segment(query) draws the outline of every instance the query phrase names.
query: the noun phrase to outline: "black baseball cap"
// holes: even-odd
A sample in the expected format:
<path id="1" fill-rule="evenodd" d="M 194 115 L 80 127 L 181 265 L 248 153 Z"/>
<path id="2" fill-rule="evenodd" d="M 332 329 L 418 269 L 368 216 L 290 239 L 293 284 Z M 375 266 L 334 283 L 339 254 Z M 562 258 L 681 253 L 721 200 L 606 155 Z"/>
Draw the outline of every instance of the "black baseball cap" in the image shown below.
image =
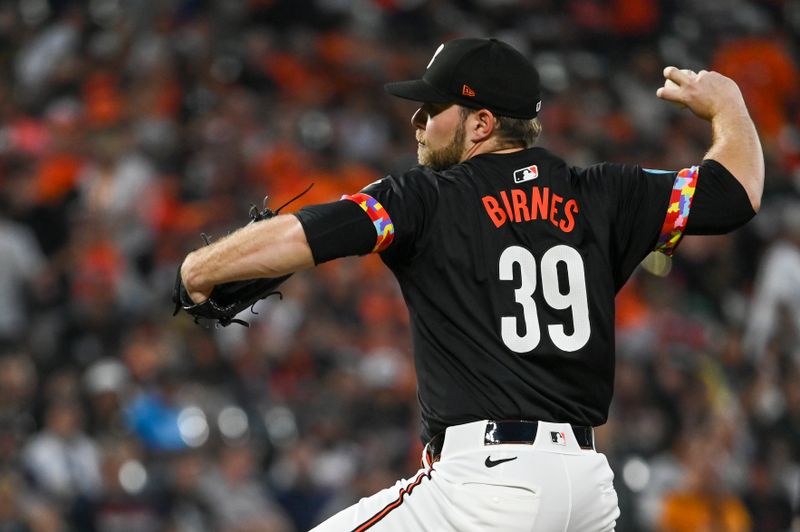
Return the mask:
<path id="1" fill-rule="evenodd" d="M 421 79 L 388 83 L 384 89 L 391 94 L 405 99 L 422 102 L 439 103 L 454 102 L 469 108 L 485 108 L 500 116 L 519 118 L 534 118 L 541 108 L 539 73 L 531 62 L 512 46 L 495 39 L 464 38 L 448 41 L 439 46 Z"/>

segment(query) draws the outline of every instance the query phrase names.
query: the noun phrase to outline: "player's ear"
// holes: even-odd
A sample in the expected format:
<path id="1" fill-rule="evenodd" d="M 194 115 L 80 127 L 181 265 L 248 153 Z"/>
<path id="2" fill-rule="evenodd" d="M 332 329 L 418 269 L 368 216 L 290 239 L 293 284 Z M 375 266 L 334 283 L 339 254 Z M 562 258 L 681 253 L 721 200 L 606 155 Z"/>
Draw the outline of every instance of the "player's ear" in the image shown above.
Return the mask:
<path id="1" fill-rule="evenodd" d="M 497 120 L 491 111 L 485 109 L 481 109 L 472 112 L 469 116 L 466 129 L 467 133 L 467 139 L 473 142 L 480 142 L 489 138 L 492 134 L 496 126 Z"/>

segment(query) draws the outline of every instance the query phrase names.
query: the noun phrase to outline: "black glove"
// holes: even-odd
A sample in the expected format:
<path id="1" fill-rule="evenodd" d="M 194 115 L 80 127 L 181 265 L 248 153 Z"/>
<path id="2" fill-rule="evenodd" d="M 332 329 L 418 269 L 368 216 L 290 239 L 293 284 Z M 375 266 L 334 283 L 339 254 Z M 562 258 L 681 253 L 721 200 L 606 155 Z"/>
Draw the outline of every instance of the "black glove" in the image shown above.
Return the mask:
<path id="1" fill-rule="evenodd" d="M 173 315 L 177 315 L 182 310 L 194 317 L 195 323 L 201 318 L 213 321 L 224 327 L 232 323 L 237 323 L 245 326 L 249 326 L 247 322 L 234 318 L 238 313 L 247 308 L 252 308 L 256 302 L 273 294 L 282 295 L 275 289 L 293 274 L 270 278 L 262 278 L 229 282 L 221 284 L 215 286 L 207 299 L 200 303 L 194 303 L 183 285 L 180 266 L 177 273 L 172 299 L 175 305 Z M 274 211 L 266 207 L 266 201 L 263 209 L 259 211 L 255 204 L 251 208 L 249 213 L 250 219 L 249 224 L 274 217 L 284 207 L 297 197 Z M 210 243 L 207 235 L 201 234 L 206 244 Z M 310 187 L 301 195 L 308 191 Z"/>
<path id="2" fill-rule="evenodd" d="M 256 302 L 273 294 L 282 295 L 274 289 L 291 276 L 291 274 L 275 278 L 265 278 L 228 282 L 215 286 L 207 300 L 200 303 L 194 303 L 190 298 L 180 279 L 180 273 L 178 273 L 173 298 L 175 305 L 174 315 L 183 310 L 194 317 L 196 323 L 202 318 L 217 322 L 223 327 L 233 323 L 249 326 L 247 322 L 234 318 L 238 313 L 247 308 L 252 308 Z"/>

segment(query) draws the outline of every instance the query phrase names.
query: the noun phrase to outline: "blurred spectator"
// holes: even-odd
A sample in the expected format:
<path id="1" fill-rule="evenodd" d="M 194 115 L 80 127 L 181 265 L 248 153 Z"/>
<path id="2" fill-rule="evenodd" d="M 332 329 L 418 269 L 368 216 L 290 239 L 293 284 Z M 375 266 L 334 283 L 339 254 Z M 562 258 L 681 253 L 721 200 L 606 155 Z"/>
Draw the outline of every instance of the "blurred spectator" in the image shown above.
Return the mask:
<path id="1" fill-rule="evenodd" d="M 21 486 L 19 480 L 15 475 L 9 473 L 5 473 L 0 476 L 0 529 L 12 532 L 22 532 L 29 529 L 21 508 L 18 494 Z"/>
<path id="2" fill-rule="evenodd" d="M 796 341 L 800 336 L 800 204 L 790 204 L 783 209 L 783 233 L 766 251 L 761 262 L 752 300 L 752 305 L 743 343 L 745 350 L 757 358 L 763 358 L 770 342 L 781 323 L 785 320 L 791 328 L 791 333 Z"/>
<path id="3" fill-rule="evenodd" d="M 685 471 L 684 484 L 680 489 L 669 494 L 665 497 L 658 530 L 665 532 L 711 532 L 717 530 L 723 530 L 731 532 L 745 532 L 752 529 L 751 519 L 743 502 L 727 486 L 720 470 L 725 464 L 720 458 L 720 446 L 723 442 L 719 438 L 715 438 L 711 430 L 699 430 L 686 436 L 685 453 L 683 457 L 683 466 Z"/>
<path id="4" fill-rule="evenodd" d="M 83 210 L 95 226 L 105 228 L 101 236 L 108 239 L 109 253 L 118 253 L 127 260 L 127 268 L 118 263 L 109 265 L 118 275 L 117 284 L 107 289 L 120 291 L 120 299 L 133 307 L 143 299 L 142 290 L 126 290 L 126 284 L 135 283 L 140 273 L 141 261 L 152 251 L 152 228 L 150 224 L 151 195 L 149 191 L 154 184 L 155 178 L 152 163 L 134 148 L 131 132 L 122 128 L 109 128 L 96 131 L 90 141 L 93 157 L 80 178 L 80 187 Z"/>
<path id="5" fill-rule="evenodd" d="M 760 133 L 768 140 L 776 140 L 787 124 L 785 109 L 788 104 L 796 104 L 797 96 L 800 86 L 800 72 L 783 41 L 773 32 L 766 31 L 764 36 L 745 36 L 733 38 L 719 46 L 716 51 L 712 63 L 712 68 L 737 80 Z"/>
<path id="6" fill-rule="evenodd" d="M 220 451 L 219 462 L 201 481 L 200 489 L 216 520 L 218 530 L 225 532 L 289 532 L 293 530 L 287 517 L 277 504 L 270 498 L 264 488 L 258 481 L 257 461 L 253 449 L 246 445 L 231 447 L 225 447 Z"/>
<path id="7" fill-rule="evenodd" d="M 62 18 L 56 20 L 50 25 L 27 42 L 18 52 L 16 56 L 16 78 L 24 99 L 46 95 L 51 83 L 57 79 L 59 69 L 64 66 L 68 57 L 77 51 L 84 19 L 80 10 L 72 10 Z M 23 13 L 37 18 L 42 15 L 46 16 L 49 8 L 46 4 L 39 8 L 39 14 L 34 9 Z"/>
<path id="8" fill-rule="evenodd" d="M 174 451 L 186 449 L 187 445 L 185 435 L 180 431 L 179 420 L 182 410 L 175 400 L 176 389 L 178 385 L 177 376 L 172 372 L 164 372 L 157 386 L 142 390 L 135 394 L 125 408 L 125 416 L 128 429 L 135 434 L 146 447 L 154 451 Z"/>
<path id="9" fill-rule="evenodd" d="M 0 413 L 15 416 L 32 414 L 31 408 L 36 400 L 38 377 L 35 367 L 30 358 L 29 352 L 21 351 L 8 353 L 0 358 Z"/>
<path id="10" fill-rule="evenodd" d="M 158 493 L 153 487 L 152 472 L 144 467 L 144 458 L 137 445 L 130 441 L 122 440 L 113 440 L 106 443 L 103 450 L 102 467 L 102 492 L 86 505 L 75 520 L 81 529 L 103 532 L 122 532 L 134 530 L 149 531 L 161 530 L 162 521 L 162 502 L 157 499 Z"/>
<path id="11" fill-rule="evenodd" d="M 744 494 L 743 501 L 752 517 L 752 529 L 761 532 L 791 530 L 792 512 L 787 496 L 776 488 L 776 484 L 772 479 L 768 465 L 758 461 L 751 464 L 748 491 Z"/>
<path id="12" fill-rule="evenodd" d="M 168 484 L 166 493 L 168 508 L 168 522 L 175 532 L 211 532 L 216 530 L 214 517 L 210 505 L 203 496 L 200 483 L 203 477 L 210 467 L 207 457 L 200 453 L 190 451 L 177 455 L 170 465 Z"/>
<path id="13" fill-rule="evenodd" d="M 7 200 L 0 193 L 0 343 L 7 343 L 21 340 L 25 335 L 29 303 L 27 296 L 35 283 L 40 280 L 47 266 L 38 243 L 30 229 L 7 218 Z"/>
<path id="14" fill-rule="evenodd" d="M 84 389 L 88 397 L 90 405 L 89 416 L 89 425 L 92 433 L 112 434 L 121 436 L 125 433 L 125 429 L 122 408 L 123 403 L 127 397 L 129 382 L 129 374 L 124 365 L 115 359 L 102 359 L 91 365 L 84 374 L 83 379 Z"/>
<path id="15" fill-rule="evenodd" d="M 44 501 L 38 500 L 25 490 L 24 484 L 20 476 L 10 471 L 6 470 L 0 473 L 0 530 L 11 532 L 59 532 L 65 528 L 55 507 L 47 505 Z"/>
<path id="16" fill-rule="evenodd" d="M 101 489 L 100 466 L 100 455 L 96 444 L 83 430 L 83 412 L 78 402 L 69 398 L 60 397 L 54 399 L 48 406 L 44 415 L 44 428 L 27 443 L 22 452 L 22 460 L 25 468 L 33 480 L 36 488 L 68 509 L 81 499 L 91 499 L 97 496 Z"/>

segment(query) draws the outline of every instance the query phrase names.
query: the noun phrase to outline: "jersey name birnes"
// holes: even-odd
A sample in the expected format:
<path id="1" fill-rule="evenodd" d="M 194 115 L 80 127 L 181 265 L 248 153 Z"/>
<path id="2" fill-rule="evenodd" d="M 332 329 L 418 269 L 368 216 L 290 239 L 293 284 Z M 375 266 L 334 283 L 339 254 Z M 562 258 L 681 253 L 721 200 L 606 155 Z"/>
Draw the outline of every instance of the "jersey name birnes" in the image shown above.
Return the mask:
<path id="1" fill-rule="evenodd" d="M 555 227 L 568 234 L 575 228 L 575 216 L 579 211 L 579 205 L 575 199 L 566 198 L 554 192 L 547 186 L 534 186 L 528 191 L 518 188 L 500 191 L 498 195 L 486 195 L 481 199 L 487 214 L 497 229 L 508 222 L 517 223 L 535 221 L 550 221 Z"/>

